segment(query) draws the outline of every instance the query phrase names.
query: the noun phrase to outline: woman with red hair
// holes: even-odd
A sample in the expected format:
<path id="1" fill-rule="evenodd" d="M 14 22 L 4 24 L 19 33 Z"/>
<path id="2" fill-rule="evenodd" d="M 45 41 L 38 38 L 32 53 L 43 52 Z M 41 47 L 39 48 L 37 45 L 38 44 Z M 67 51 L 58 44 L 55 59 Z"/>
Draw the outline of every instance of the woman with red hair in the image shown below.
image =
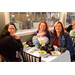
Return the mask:
<path id="1" fill-rule="evenodd" d="M 49 27 L 47 23 L 48 22 L 42 21 L 41 21 L 38 26 L 37 29 L 38 27 L 38 29 L 35 33 L 32 39 L 33 41 L 34 46 L 36 43 L 34 43 L 36 39 L 37 41 L 35 42 L 38 42 L 37 47 L 39 43 L 38 41 L 38 37 L 46 37 L 50 40 L 51 33 L 50 32 L 48 29 L 49 29 Z"/>
<path id="2" fill-rule="evenodd" d="M 49 27 L 47 23 L 48 22 L 42 21 L 41 21 L 38 26 L 37 28 L 39 29 L 35 32 L 35 33 L 32 39 L 34 39 L 36 37 L 45 36 L 49 38 L 50 39 L 51 34 L 49 30 L 48 31 Z"/>

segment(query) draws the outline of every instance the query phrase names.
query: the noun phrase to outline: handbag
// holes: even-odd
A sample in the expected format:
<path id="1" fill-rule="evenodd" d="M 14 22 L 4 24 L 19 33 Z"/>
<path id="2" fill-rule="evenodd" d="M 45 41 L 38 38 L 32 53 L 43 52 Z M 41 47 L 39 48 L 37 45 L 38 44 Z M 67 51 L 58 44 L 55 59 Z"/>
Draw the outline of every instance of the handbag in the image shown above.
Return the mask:
<path id="1" fill-rule="evenodd" d="M 60 51 L 62 53 L 64 53 L 67 49 L 65 47 L 61 47 L 57 50 Z"/>

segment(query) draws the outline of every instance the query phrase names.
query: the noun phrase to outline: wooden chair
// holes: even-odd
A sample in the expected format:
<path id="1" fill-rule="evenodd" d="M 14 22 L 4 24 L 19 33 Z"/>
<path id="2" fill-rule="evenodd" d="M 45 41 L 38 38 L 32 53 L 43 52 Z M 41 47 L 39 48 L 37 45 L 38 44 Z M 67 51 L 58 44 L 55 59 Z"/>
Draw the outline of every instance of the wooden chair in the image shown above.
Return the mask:
<path id="1" fill-rule="evenodd" d="M 0 47 L 0 61 L 3 62 L 9 62 L 9 61 L 6 55 L 1 46 Z"/>
<path id="2" fill-rule="evenodd" d="M 30 54 L 26 52 L 21 51 L 24 53 L 22 53 L 23 55 L 23 61 L 26 62 L 41 62 L 41 57 L 38 57 Z"/>
<path id="3" fill-rule="evenodd" d="M 0 54 L 0 62 L 10 62 L 7 57 L 3 56 L 5 55 Z"/>

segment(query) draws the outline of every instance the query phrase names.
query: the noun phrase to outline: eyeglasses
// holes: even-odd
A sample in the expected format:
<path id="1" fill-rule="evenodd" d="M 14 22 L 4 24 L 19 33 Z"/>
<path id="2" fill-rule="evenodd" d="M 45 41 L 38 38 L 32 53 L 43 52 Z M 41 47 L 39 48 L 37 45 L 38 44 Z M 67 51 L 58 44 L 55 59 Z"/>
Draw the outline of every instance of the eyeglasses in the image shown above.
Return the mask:
<path id="1" fill-rule="evenodd" d="M 9 30 L 15 30 L 15 28 L 9 28 Z"/>

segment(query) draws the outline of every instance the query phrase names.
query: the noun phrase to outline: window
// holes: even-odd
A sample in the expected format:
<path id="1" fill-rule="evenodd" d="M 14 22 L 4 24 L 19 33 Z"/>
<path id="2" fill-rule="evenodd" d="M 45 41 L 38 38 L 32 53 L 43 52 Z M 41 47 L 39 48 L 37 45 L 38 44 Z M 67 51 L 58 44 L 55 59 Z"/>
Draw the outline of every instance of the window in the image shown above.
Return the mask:
<path id="1" fill-rule="evenodd" d="M 47 12 L 47 21 L 49 26 L 53 26 L 54 25 L 56 21 L 58 21 L 60 17 L 60 13 L 58 12 Z"/>
<path id="2" fill-rule="evenodd" d="M 67 25 L 72 25 L 72 24 L 75 19 L 75 12 L 67 12 L 66 21 L 66 25 L 69 26 Z"/>
<path id="3" fill-rule="evenodd" d="M 15 24 L 17 28 L 17 31 L 25 30 L 28 29 L 26 30 L 31 29 L 36 29 L 40 21 L 46 21 L 47 22 L 49 26 L 53 26 L 55 22 L 59 20 L 60 16 L 60 13 L 58 12 L 10 12 L 10 22 L 16 23 Z"/>

